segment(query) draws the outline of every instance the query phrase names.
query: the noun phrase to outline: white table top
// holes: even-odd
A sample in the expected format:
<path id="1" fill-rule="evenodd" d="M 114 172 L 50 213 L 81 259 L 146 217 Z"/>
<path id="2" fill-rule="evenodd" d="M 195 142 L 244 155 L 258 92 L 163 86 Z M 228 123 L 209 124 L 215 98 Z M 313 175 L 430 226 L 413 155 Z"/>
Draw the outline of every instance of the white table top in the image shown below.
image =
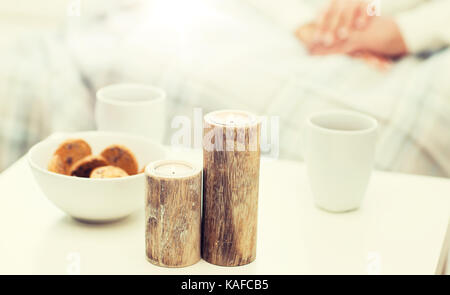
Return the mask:
<path id="1" fill-rule="evenodd" d="M 450 180 L 444 179 L 379 172 L 374 173 L 361 210 L 343 214 L 328 213 L 314 207 L 302 163 L 285 161 L 261 161 L 257 257 L 256 261 L 246 266 L 230 268 L 218 267 L 202 261 L 193 266 L 179 269 L 159 268 L 146 261 L 144 247 L 144 223 L 143 212 L 139 212 L 119 222 L 103 225 L 91 225 L 80 223 L 68 217 L 47 200 L 36 186 L 26 160 L 22 159 L 0 175 L 0 274 L 61 274 L 78 272 L 72 266 L 79 260 L 80 274 L 368 274 L 434 274 L 443 272 L 450 241 Z M 195 160 L 199 161 L 201 155 L 195 154 Z"/>

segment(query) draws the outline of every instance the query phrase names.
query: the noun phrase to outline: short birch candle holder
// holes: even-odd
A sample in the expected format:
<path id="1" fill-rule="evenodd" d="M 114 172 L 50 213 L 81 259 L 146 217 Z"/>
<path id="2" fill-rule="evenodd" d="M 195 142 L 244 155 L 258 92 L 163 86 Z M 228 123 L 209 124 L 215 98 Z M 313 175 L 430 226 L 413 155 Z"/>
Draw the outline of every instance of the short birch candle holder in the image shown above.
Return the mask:
<path id="1" fill-rule="evenodd" d="M 203 154 L 203 179 L 204 183 L 203 192 L 203 222 L 202 245 L 202 257 L 209 263 L 222 266 L 238 266 L 247 264 L 255 260 L 256 256 L 257 228 L 257 213 L 260 159 L 260 121 L 253 114 L 241 111 L 230 111 L 226 110 L 209 113 L 204 117 Z"/>
<path id="2" fill-rule="evenodd" d="M 201 170 L 188 162 L 180 161 L 162 160 L 149 164 L 146 168 L 146 205 L 145 209 L 146 227 L 146 257 L 153 264 L 165 267 L 184 267 L 194 264 L 200 260 L 201 254 L 201 199 L 202 179 Z"/>

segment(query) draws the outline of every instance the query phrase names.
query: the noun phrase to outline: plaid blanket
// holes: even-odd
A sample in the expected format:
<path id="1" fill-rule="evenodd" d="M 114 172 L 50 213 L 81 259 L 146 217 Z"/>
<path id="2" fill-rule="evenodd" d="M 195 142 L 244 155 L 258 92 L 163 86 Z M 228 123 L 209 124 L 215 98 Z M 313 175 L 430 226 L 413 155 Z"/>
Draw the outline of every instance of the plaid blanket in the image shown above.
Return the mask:
<path id="1" fill-rule="evenodd" d="M 307 115 L 318 110 L 335 109 L 347 109 L 362 112 L 375 117 L 380 123 L 379 138 L 377 147 L 376 168 L 384 170 L 449 177 L 450 173 L 450 90 L 446 77 L 450 75 L 450 52 L 447 50 L 427 59 L 412 57 L 399 61 L 389 72 L 379 72 L 362 62 L 343 57 L 312 58 L 298 55 L 289 60 L 275 60 L 264 59 L 264 66 L 259 65 L 240 67 L 239 62 L 207 71 L 202 76 L 179 76 L 168 84 L 156 79 L 152 81 L 169 90 L 172 104 L 169 119 L 176 115 L 192 116 L 192 107 L 202 107 L 204 112 L 225 108 L 245 109 L 262 115 L 279 117 L 279 151 L 282 158 L 302 160 L 302 128 Z M 214 71 L 229 73 L 228 80 L 214 75 Z M 232 72 L 238 76 L 230 77 Z"/>
<path id="2" fill-rule="evenodd" d="M 83 82 L 82 78 L 67 49 L 63 45 L 60 38 L 52 36 L 27 35 L 13 43 L 10 47 L 1 47 L 0 52 L 0 112 L 0 171 L 8 166 L 26 153 L 32 145 L 56 131 L 70 131 L 94 128 L 92 116 L 92 102 L 89 90 Z"/>
<path id="3" fill-rule="evenodd" d="M 380 126 L 376 163 L 378 169 L 450 177 L 450 87 L 445 77 L 449 77 L 450 51 L 445 50 L 427 58 L 411 57 L 400 60 L 389 71 L 381 72 L 360 61 L 343 56 L 310 57 L 292 33 L 278 26 L 250 7 L 231 1 L 221 1 L 220 5 L 216 3 L 207 14 L 195 15 L 195 23 L 151 23 L 120 34 L 97 27 L 90 27 L 77 36 L 76 47 L 66 46 L 62 39 L 44 38 L 37 40 L 27 40 L 23 54 L 9 61 L 10 67 L 4 71 L 1 87 L 0 148 L 0 167 L 5 167 L 25 152 L 31 144 L 55 130 L 90 129 L 94 127 L 92 118 L 93 110 L 94 90 L 107 84 L 126 81 L 148 83 L 164 88 L 168 94 L 169 102 L 167 124 L 177 115 L 192 116 L 193 107 L 202 107 L 203 113 L 223 108 L 232 108 L 248 110 L 261 115 L 279 117 L 279 157 L 302 160 L 302 139 L 301 132 L 305 116 L 314 111 L 332 108 L 350 109 L 366 113 L 378 119 Z M 101 44 L 96 44 L 99 35 L 106 37 L 109 51 L 98 49 Z M 170 137 L 176 130 L 169 130 L 165 143 L 170 143 Z"/>

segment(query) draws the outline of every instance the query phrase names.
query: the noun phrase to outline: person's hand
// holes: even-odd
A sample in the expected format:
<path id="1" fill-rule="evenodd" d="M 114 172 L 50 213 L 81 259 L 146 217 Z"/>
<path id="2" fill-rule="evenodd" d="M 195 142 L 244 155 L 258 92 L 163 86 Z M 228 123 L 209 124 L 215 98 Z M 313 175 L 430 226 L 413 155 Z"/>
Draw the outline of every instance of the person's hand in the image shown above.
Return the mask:
<path id="1" fill-rule="evenodd" d="M 330 46 L 319 44 L 312 44 L 309 49 L 311 53 L 316 55 L 337 54 L 350 54 L 358 52 L 371 52 L 383 56 L 395 57 L 403 55 L 407 53 L 407 48 L 402 35 L 396 23 L 392 18 L 379 16 L 373 18 L 364 30 L 360 31 L 361 30 L 352 31 L 345 41 L 337 42 Z"/>
<path id="2" fill-rule="evenodd" d="M 314 38 L 314 43 L 324 46 L 331 46 L 336 42 L 346 40 L 353 30 L 362 30 L 367 26 L 372 18 L 367 12 L 368 1 L 358 0 L 331 0 L 328 4 L 319 14 L 316 20 L 317 28 L 316 34 Z"/>

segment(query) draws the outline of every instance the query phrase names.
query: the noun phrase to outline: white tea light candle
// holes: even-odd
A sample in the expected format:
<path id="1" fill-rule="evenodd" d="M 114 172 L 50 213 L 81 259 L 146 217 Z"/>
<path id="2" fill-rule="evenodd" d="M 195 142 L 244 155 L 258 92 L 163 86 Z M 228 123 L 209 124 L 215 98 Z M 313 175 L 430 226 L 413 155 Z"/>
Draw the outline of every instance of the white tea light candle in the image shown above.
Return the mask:
<path id="1" fill-rule="evenodd" d="M 182 161 L 162 160 L 148 164 L 145 171 L 147 183 L 145 215 L 146 221 L 146 251 L 147 259 L 154 265 L 169 267 L 182 267 L 192 265 L 200 260 L 201 212 L 201 193 L 202 183 L 201 170 L 197 168 L 191 163 Z"/>
<path id="2" fill-rule="evenodd" d="M 191 174 L 194 168 L 188 163 L 181 162 L 177 161 L 163 161 L 163 162 L 154 166 L 153 172 L 157 175 L 171 178 L 171 177 L 175 178 Z"/>

